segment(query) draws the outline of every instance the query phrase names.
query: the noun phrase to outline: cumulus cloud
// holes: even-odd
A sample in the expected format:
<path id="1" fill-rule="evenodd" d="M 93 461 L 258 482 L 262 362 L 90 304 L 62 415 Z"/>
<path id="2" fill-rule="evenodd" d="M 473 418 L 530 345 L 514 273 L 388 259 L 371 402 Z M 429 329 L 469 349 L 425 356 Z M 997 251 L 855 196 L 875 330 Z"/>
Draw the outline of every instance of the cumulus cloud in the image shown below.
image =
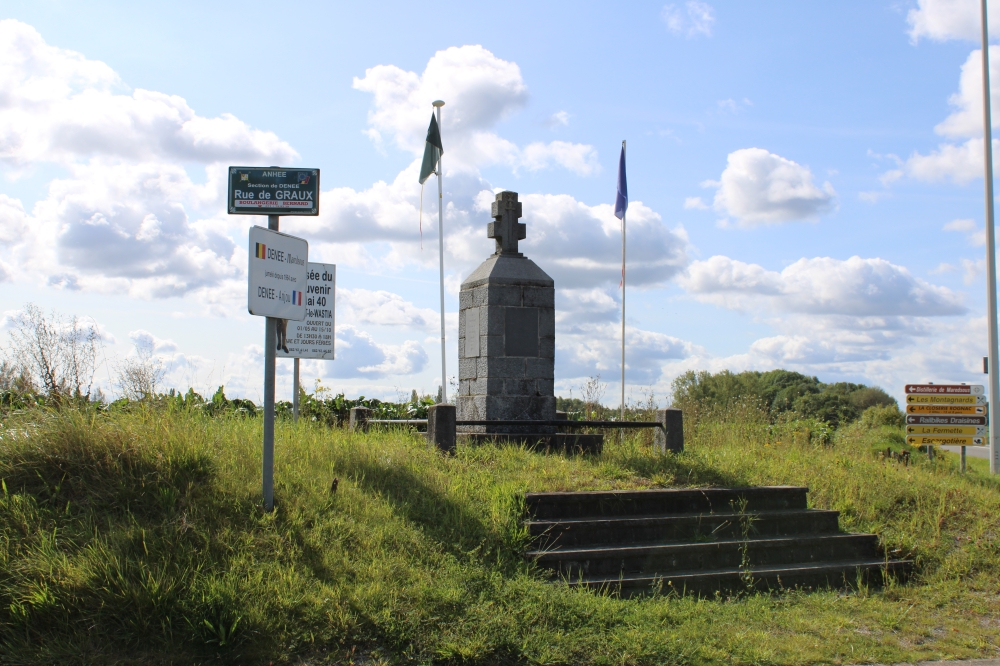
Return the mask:
<path id="1" fill-rule="evenodd" d="M 529 92 L 517 64 L 503 60 L 478 44 L 439 50 L 430 60 L 421 74 L 404 70 L 394 65 L 380 65 L 367 69 L 364 77 L 354 79 L 354 89 L 373 94 L 373 106 L 368 115 L 369 128 L 366 133 L 378 143 L 388 137 L 398 147 L 415 155 L 422 155 L 432 101 L 444 99 L 442 126 L 446 170 L 472 170 L 493 164 L 500 164 L 532 170 L 554 165 L 562 166 L 582 175 L 597 172 L 596 153 L 591 146 L 558 141 L 548 144 L 534 143 L 522 150 L 493 131 L 496 125 L 526 104 Z M 568 121 L 568 114 L 552 118 Z"/>
<path id="2" fill-rule="evenodd" d="M 937 41 L 943 41 L 955 39 L 977 41 L 981 40 L 981 28 L 980 5 L 979 0 L 917 0 L 917 7 L 910 9 L 907 15 L 911 39 L 915 42 L 924 37 Z M 989 29 L 992 34 L 1000 29 L 1000 18 L 993 12 L 989 17 Z"/>
<path id="3" fill-rule="evenodd" d="M 428 355 L 422 346 L 415 341 L 409 340 L 400 345 L 379 344 L 370 334 L 351 325 L 342 325 L 337 327 L 336 338 L 337 360 L 329 365 L 329 376 L 339 378 L 353 378 L 358 377 L 377 378 L 394 375 L 409 375 L 421 372 L 428 361 Z"/>
<path id="4" fill-rule="evenodd" d="M 228 159 L 261 163 L 290 162 L 298 153 L 272 133 L 254 129 L 228 113 L 211 119 L 197 115 L 180 96 L 138 89 L 130 92 L 113 70 L 102 62 L 90 60 L 78 53 L 48 45 L 33 27 L 9 18 L 0 23 L 0 157 L 9 164 L 22 165 L 41 161 L 64 162 L 100 156 L 133 160 L 166 159 L 207 163 Z"/>
<path id="5" fill-rule="evenodd" d="M 958 91 L 950 96 L 948 101 L 953 111 L 934 128 L 937 134 L 952 139 L 966 139 L 959 143 L 944 143 L 926 154 L 915 152 L 906 160 L 901 169 L 892 170 L 883 175 L 884 182 L 894 180 L 904 174 L 919 180 L 930 181 L 950 180 L 963 184 L 982 177 L 983 170 L 982 61 L 982 50 L 974 50 L 961 67 Z M 995 109 L 1000 102 L 1000 48 L 991 45 L 989 54 L 991 82 L 991 103 Z M 1000 120 L 995 113 L 992 121 L 994 130 L 1000 126 Z M 994 152 L 1000 148 L 1000 142 L 994 139 Z"/>
<path id="6" fill-rule="evenodd" d="M 602 323 L 584 326 L 557 337 L 556 363 L 555 374 L 562 382 L 602 374 L 607 380 L 620 370 L 621 333 L 619 326 L 613 323 Z M 628 326 L 626 330 L 626 383 L 652 385 L 663 379 L 665 362 L 687 358 L 697 354 L 705 354 L 703 349 L 687 341 L 658 332 L 644 330 Z"/>
<path id="7" fill-rule="evenodd" d="M 670 32 L 692 38 L 699 36 L 711 36 L 715 18 L 714 8 L 707 3 L 699 0 L 688 0 L 682 8 L 675 4 L 669 4 L 664 6 L 661 11 L 661 18 Z"/>
<path id="8" fill-rule="evenodd" d="M 339 289 L 337 296 L 338 315 L 342 321 L 363 324 L 433 330 L 439 323 L 439 314 L 431 309 L 417 307 L 397 294 L 385 291 L 374 291 L 363 289 Z"/>
<path id="9" fill-rule="evenodd" d="M 862 317 L 912 316 L 925 317 L 957 315 L 967 312 L 960 295 L 944 287 L 933 285 L 911 275 L 907 269 L 878 258 L 865 259 L 856 256 L 844 261 L 825 257 L 798 260 L 780 272 L 768 270 L 756 264 L 749 264 L 723 256 L 714 256 L 707 260 L 694 262 L 680 281 L 682 286 L 699 300 L 713 303 L 732 309 L 745 311 L 764 306 L 775 312 Z"/>
<path id="10" fill-rule="evenodd" d="M 814 220 L 835 207 L 835 192 L 829 181 L 819 188 L 814 184 L 812 172 L 806 167 L 760 148 L 746 148 L 729 153 L 727 165 L 718 182 L 708 181 L 704 185 L 717 188 L 713 206 L 719 212 L 734 217 L 739 226 L 750 227 L 799 220 Z M 691 207 L 697 207 L 697 202 L 692 202 Z"/>

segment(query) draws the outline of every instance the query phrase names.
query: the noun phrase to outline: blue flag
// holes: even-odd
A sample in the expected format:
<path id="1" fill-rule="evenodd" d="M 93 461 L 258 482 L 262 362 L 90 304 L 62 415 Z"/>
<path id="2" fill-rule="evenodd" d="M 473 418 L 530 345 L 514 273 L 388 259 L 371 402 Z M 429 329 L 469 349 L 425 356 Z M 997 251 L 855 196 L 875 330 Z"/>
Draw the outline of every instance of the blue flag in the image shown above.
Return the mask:
<path id="1" fill-rule="evenodd" d="M 615 216 L 619 219 L 623 219 L 627 210 L 628 204 L 625 155 L 625 148 L 623 144 L 621 151 L 618 174 L 617 189 L 617 193 L 615 205 Z"/>

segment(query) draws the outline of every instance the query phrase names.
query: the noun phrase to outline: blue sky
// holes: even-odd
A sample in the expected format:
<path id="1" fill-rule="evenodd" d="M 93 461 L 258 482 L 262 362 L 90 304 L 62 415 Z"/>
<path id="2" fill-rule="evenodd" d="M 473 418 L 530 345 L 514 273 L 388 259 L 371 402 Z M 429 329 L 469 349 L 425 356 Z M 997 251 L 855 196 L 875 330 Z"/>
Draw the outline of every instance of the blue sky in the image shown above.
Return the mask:
<path id="1" fill-rule="evenodd" d="M 628 389 L 634 398 L 651 389 L 663 399 L 673 378 L 687 369 L 793 369 L 822 378 L 878 384 L 895 394 L 912 381 L 981 381 L 981 357 L 985 354 L 983 208 L 976 0 L 828 3 L 685 1 L 666 3 L 508 3 L 487 9 L 473 3 L 300 4 L 275 12 L 273 4 L 14 2 L 0 10 L 0 170 L 0 296 L 7 320 L 27 302 L 93 318 L 104 331 L 106 364 L 97 379 L 113 393 L 113 361 L 150 344 L 168 367 L 168 385 L 260 397 L 263 324 L 245 309 L 246 232 L 258 220 L 224 214 L 224 167 L 244 163 L 320 167 L 323 187 L 319 219 L 286 219 L 281 228 L 309 239 L 312 259 L 338 264 L 338 360 L 303 363 L 306 380 L 318 377 L 337 392 L 383 396 L 436 389 L 438 380 L 436 212 L 431 196 L 425 204 L 423 251 L 417 234 L 418 162 L 432 99 L 444 98 L 448 374 L 456 371 L 457 286 L 491 251 L 484 205 L 500 188 L 518 191 L 524 203 L 525 253 L 555 278 L 557 289 L 557 393 L 568 396 L 594 374 L 609 382 L 608 402 L 617 395 L 620 306 L 617 222 L 611 212 L 620 141 L 628 139 L 629 193 Z M 281 362 L 279 396 L 289 391 L 289 362 Z"/>

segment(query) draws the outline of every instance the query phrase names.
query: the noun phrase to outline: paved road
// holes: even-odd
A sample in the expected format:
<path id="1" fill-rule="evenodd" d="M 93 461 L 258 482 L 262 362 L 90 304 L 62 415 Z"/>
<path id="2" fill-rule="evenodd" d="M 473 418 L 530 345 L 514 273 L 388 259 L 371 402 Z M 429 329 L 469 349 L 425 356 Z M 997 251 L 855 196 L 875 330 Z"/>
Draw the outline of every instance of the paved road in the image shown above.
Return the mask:
<path id="1" fill-rule="evenodd" d="M 966 446 L 967 456 L 977 458 L 988 459 L 989 447 L 983 446 Z M 949 452 L 960 453 L 961 446 L 940 446 L 939 448 Z M 996 662 L 988 662 L 982 662 L 984 666 L 991 666 L 995 663 L 1000 666 L 1000 661 Z M 943 664 L 956 663 L 960 663 L 958 662 L 937 662 Z"/>

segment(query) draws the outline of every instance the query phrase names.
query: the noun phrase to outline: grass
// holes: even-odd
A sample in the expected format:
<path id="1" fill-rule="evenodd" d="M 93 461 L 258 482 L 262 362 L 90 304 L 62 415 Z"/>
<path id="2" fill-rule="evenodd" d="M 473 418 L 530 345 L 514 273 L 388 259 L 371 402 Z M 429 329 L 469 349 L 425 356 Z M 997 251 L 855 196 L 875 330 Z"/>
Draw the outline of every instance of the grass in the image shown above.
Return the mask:
<path id="1" fill-rule="evenodd" d="M 609 441 L 600 457 L 547 455 L 510 447 L 461 447 L 453 458 L 429 450 L 420 436 L 402 431 L 357 435 L 304 422 L 278 421 L 276 444 L 276 511 L 267 515 L 259 507 L 261 421 L 250 418 L 213 418 L 183 410 L 112 413 L 37 410 L 5 418 L 0 442 L 0 663 L 179 663 L 760 664 L 865 663 L 1000 656 L 1000 486 L 975 459 L 966 475 L 957 472 L 957 456 L 941 456 L 933 463 L 918 455 L 908 467 L 879 458 L 875 452 L 903 444 L 899 429 L 844 427 L 828 443 L 813 423 L 791 422 L 771 426 L 750 413 L 690 423 L 685 454 L 659 456 L 641 434 Z M 704 600 L 666 595 L 627 600 L 549 584 L 520 558 L 527 540 L 520 523 L 524 491 L 758 484 L 807 484 L 812 506 L 838 509 L 843 529 L 879 533 L 887 552 L 915 559 L 918 571 L 912 581 L 879 590 L 800 592 Z"/>

